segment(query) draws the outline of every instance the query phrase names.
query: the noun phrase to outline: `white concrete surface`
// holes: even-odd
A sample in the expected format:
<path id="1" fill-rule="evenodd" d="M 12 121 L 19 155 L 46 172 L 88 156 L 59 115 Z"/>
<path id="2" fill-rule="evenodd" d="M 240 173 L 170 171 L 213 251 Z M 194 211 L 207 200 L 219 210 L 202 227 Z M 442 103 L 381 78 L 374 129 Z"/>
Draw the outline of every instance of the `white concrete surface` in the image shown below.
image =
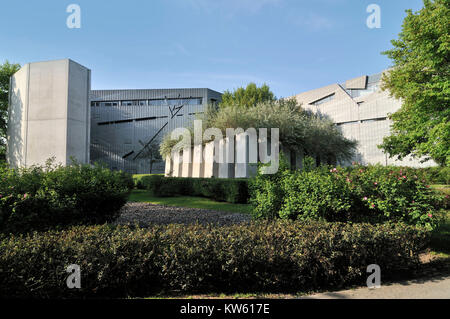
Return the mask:
<path id="1" fill-rule="evenodd" d="M 250 176 L 249 167 L 249 153 L 248 136 L 244 133 L 236 135 L 235 143 L 236 147 L 235 177 L 238 178 L 247 178 Z"/>
<path id="2" fill-rule="evenodd" d="M 204 173 L 204 169 L 203 150 L 203 145 L 199 144 L 200 145 L 194 145 L 193 150 L 193 162 L 192 173 L 192 177 L 197 178 L 202 178 Z"/>
<path id="3" fill-rule="evenodd" d="M 8 142 L 7 160 L 12 167 L 26 167 L 45 164 L 48 159 L 54 158 L 56 163 L 67 165 L 71 163 L 73 159 L 80 163 L 89 163 L 90 129 L 90 109 L 88 104 L 90 88 L 90 70 L 68 59 L 54 61 L 31 63 L 24 66 L 11 78 L 10 101 L 10 107 L 7 142 Z"/>
<path id="4" fill-rule="evenodd" d="M 235 168 L 234 159 L 234 138 L 230 139 L 231 138 L 225 138 L 219 141 L 219 166 L 218 170 L 219 178 L 234 178 L 234 172 Z"/>
<path id="5" fill-rule="evenodd" d="M 172 173 L 172 177 L 181 177 L 182 173 L 182 156 L 180 153 L 180 151 L 176 152 L 173 152 L 172 155 L 172 167 L 173 165 Z"/>
<path id="6" fill-rule="evenodd" d="M 172 176 L 173 170 L 173 165 L 172 161 L 171 156 L 166 156 L 165 167 L 165 177 L 169 177 Z"/>

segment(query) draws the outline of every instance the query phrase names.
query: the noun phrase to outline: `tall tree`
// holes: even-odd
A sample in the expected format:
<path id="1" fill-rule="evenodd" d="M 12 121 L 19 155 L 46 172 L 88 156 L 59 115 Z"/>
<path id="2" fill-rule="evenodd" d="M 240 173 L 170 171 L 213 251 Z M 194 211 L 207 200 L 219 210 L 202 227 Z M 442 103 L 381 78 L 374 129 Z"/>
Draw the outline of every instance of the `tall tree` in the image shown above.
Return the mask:
<path id="1" fill-rule="evenodd" d="M 389 90 L 394 97 L 402 100 L 402 107 L 395 113 L 390 116 L 393 121 L 392 135 L 385 138 L 381 146 L 391 157 L 396 156 L 400 158 L 410 155 L 417 157 L 423 156 L 427 159 L 432 159 L 444 167 L 450 165 L 450 38 L 450 0 L 424 0 L 424 7 L 416 13 L 408 10 L 398 39 L 392 41 L 394 48 L 382 53 L 389 57 L 394 63 L 393 68 L 383 76 L 383 88 Z"/>
<path id="2" fill-rule="evenodd" d="M 270 89 L 268 85 L 264 84 L 259 88 L 255 83 L 249 83 L 246 88 L 241 87 L 236 89 L 233 92 L 226 90 L 222 96 L 221 106 L 225 106 L 236 105 L 247 108 L 255 105 L 261 102 L 274 101 L 275 97 L 273 93 Z"/>
<path id="3" fill-rule="evenodd" d="M 9 85 L 10 77 L 21 68 L 19 64 L 11 64 L 6 60 L 5 63 L 0 66 L 0 160 L 5 160 L 6 146 L 7 120 L 8 120 L 8 99 Z"/>

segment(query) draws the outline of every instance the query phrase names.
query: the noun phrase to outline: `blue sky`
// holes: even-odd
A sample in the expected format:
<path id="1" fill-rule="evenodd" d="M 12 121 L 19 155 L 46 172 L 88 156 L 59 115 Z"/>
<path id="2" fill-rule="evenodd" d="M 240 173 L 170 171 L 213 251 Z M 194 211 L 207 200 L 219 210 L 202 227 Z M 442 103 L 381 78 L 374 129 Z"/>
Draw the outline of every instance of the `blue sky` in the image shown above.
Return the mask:
<path id="1" fill-rule="evenodd" d="M 0 60 L 21 63 L 66 58 L 70 58 L 92 69 L 92 89 L 161 88 L 206 87 L 220 91 L 245 85 L 250 82 L 267 83 L 278 97 L 287 97 L 301 92 L 362 75 L 377 73 L 390 66 L 390 61 L 379 53 L 391 47 L 390 40 L 397 37 L 407 8 L 418 10 L 422 7 L 422 0 L 170 0 L 130 0 L 124 1 L 72 0 L 34 1 L 14 0 L 1 5 L 0 18 Z M 381 29 L 370 29 L 366 26 L 367 6 L 373 2 L 381 7 Z M 73 2 L 81 7 L 81 29 L 68 29 L 66 7 Z"/>

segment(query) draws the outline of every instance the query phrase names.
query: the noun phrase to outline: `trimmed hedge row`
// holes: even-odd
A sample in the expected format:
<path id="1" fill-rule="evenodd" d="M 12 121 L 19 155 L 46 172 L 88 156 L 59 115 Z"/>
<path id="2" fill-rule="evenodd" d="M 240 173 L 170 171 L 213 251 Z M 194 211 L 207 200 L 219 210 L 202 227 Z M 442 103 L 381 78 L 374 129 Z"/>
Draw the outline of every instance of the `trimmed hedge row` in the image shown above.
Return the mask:
<path id="1" fill-rule="evenodd" d="M 222 227 L 193 225 L 189 226 L 181 225 L 154 226 L 148 229 L 132 229 L 127 226 L 79 226 L 66 230 L 0 238 L 0 297 L 70 298 L 75 297 L 114 297 L 143 296 L 174 291 L 194 293 L 199 292 L 242 292 L 246 291 L 293 292 L 307 291 L 311 289 L 338 288 L 351 284 L 365 284 L 367 276 L 366 269 L 369 264 L 378 264 L 381 268 L 384 280 L 402 272 L 414 270 L 419 263 L 418 255 L 426 243 L 429 234 L 424 229 L 400 224 L 381 225 L 280 221 Z M 73 264 L 79 265 L 81 270 L 81 289 L 68 289 L 66 285 L 67 267 Z"/>
<path id="2" fill-rule="evenodd" d="M 126 202 L 129 192 L 134 186 L 131 175 L 121 172 L 115 172 L 97 165 L 95 166 L 76 164 L 67 167 L 53 166 L 49 163 L 46 167 L 35 166 L 30 168 L 12 169 L 5 167 L 0 167 L 0 232 L 24 232 L 32 230 L 46 230 L 51 227 L 64 227 L 71 225 L 102 223 L 112 220 L 117 216 L 120 209 Z"/>
<path id="3" fill-rule="evenodd" d="M 150 175 L 141 178 L 140 182 L 145 189 L 149 190 L 152 195 L 160 197 L 169 197 L 182 195 L 187 196 L 200 196 L 210 198 L 219 201 L 223 201 L 233 203 L 247 203 L 249 197 L 248 184 L 248 179 L 228 179 L 206 178 L 183 178 L 165 177 L 161 175 Z"/>

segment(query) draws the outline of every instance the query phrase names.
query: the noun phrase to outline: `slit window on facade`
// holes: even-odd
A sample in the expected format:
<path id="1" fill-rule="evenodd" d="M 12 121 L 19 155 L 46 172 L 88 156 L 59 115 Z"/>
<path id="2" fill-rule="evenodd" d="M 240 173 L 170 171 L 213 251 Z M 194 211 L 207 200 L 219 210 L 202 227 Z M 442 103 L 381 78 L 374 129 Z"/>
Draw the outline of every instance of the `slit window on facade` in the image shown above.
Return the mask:
<path id="1" fill-rule="evenodd" d="M 369 83 L 366 88 L 367 89 L 348 89 L 346 90 L 352 98 L 361 97 L 366 95 L 372 93 L 376 92 L 379 88 L 379 84 L 377 83 Z"/>
<path id="2" fill-rule="evenodd" d="M 350 121 L 346 122 L 338 123 L 335 125 L 339 126 L 353 124 L 357 124 L 360 122 L 358 121 Z"/>
<path id="3" fill-rule="evenodd" d="M 172 98 L 170 99 L 153 99 L 148 101 L 148 105 L 153 106 L 178 105 L 202 105 L 204 99 L 200 98 L 178 98 L 174 99 Z"/>
<path id="4" fill-rule="evenodd" d="M 122 101 L 121 104 L 121 106 L 133 106 L 138 105 L 138 101 Z"/>
<path id="5" fill-rule="evenodd" d="M 102 102 L 94 101 L 92 103 L 91 101 L 91 106 L 94 107 L 111 107 L 118 106 L 119 104 L 119 102 L 115 101 Z"/>
<path id="6" fill-rule="evenodd" d="M 365 120 L 360 121 L 363 123 L 367 123 L 381 121 L 387 120 L 387 117 L 383 117 L 379 118 Z"/>
<path id="7" fill-rule="evenodd" d="M 308 104 L 318 106 L 320 105 L 330 101 L 334 99 L 335 97 L 335 93 L 333 93 L 329 95 L 313 102 L 312 102 Z"/>
<path id="8" fill-rule="evenodd" d="M 163 99 L 156 99 L 154 100 L 150 100 L 148 101 L 148 105 L 153 106 L 158 106 L 165 105 L 165 100 Z"/>

